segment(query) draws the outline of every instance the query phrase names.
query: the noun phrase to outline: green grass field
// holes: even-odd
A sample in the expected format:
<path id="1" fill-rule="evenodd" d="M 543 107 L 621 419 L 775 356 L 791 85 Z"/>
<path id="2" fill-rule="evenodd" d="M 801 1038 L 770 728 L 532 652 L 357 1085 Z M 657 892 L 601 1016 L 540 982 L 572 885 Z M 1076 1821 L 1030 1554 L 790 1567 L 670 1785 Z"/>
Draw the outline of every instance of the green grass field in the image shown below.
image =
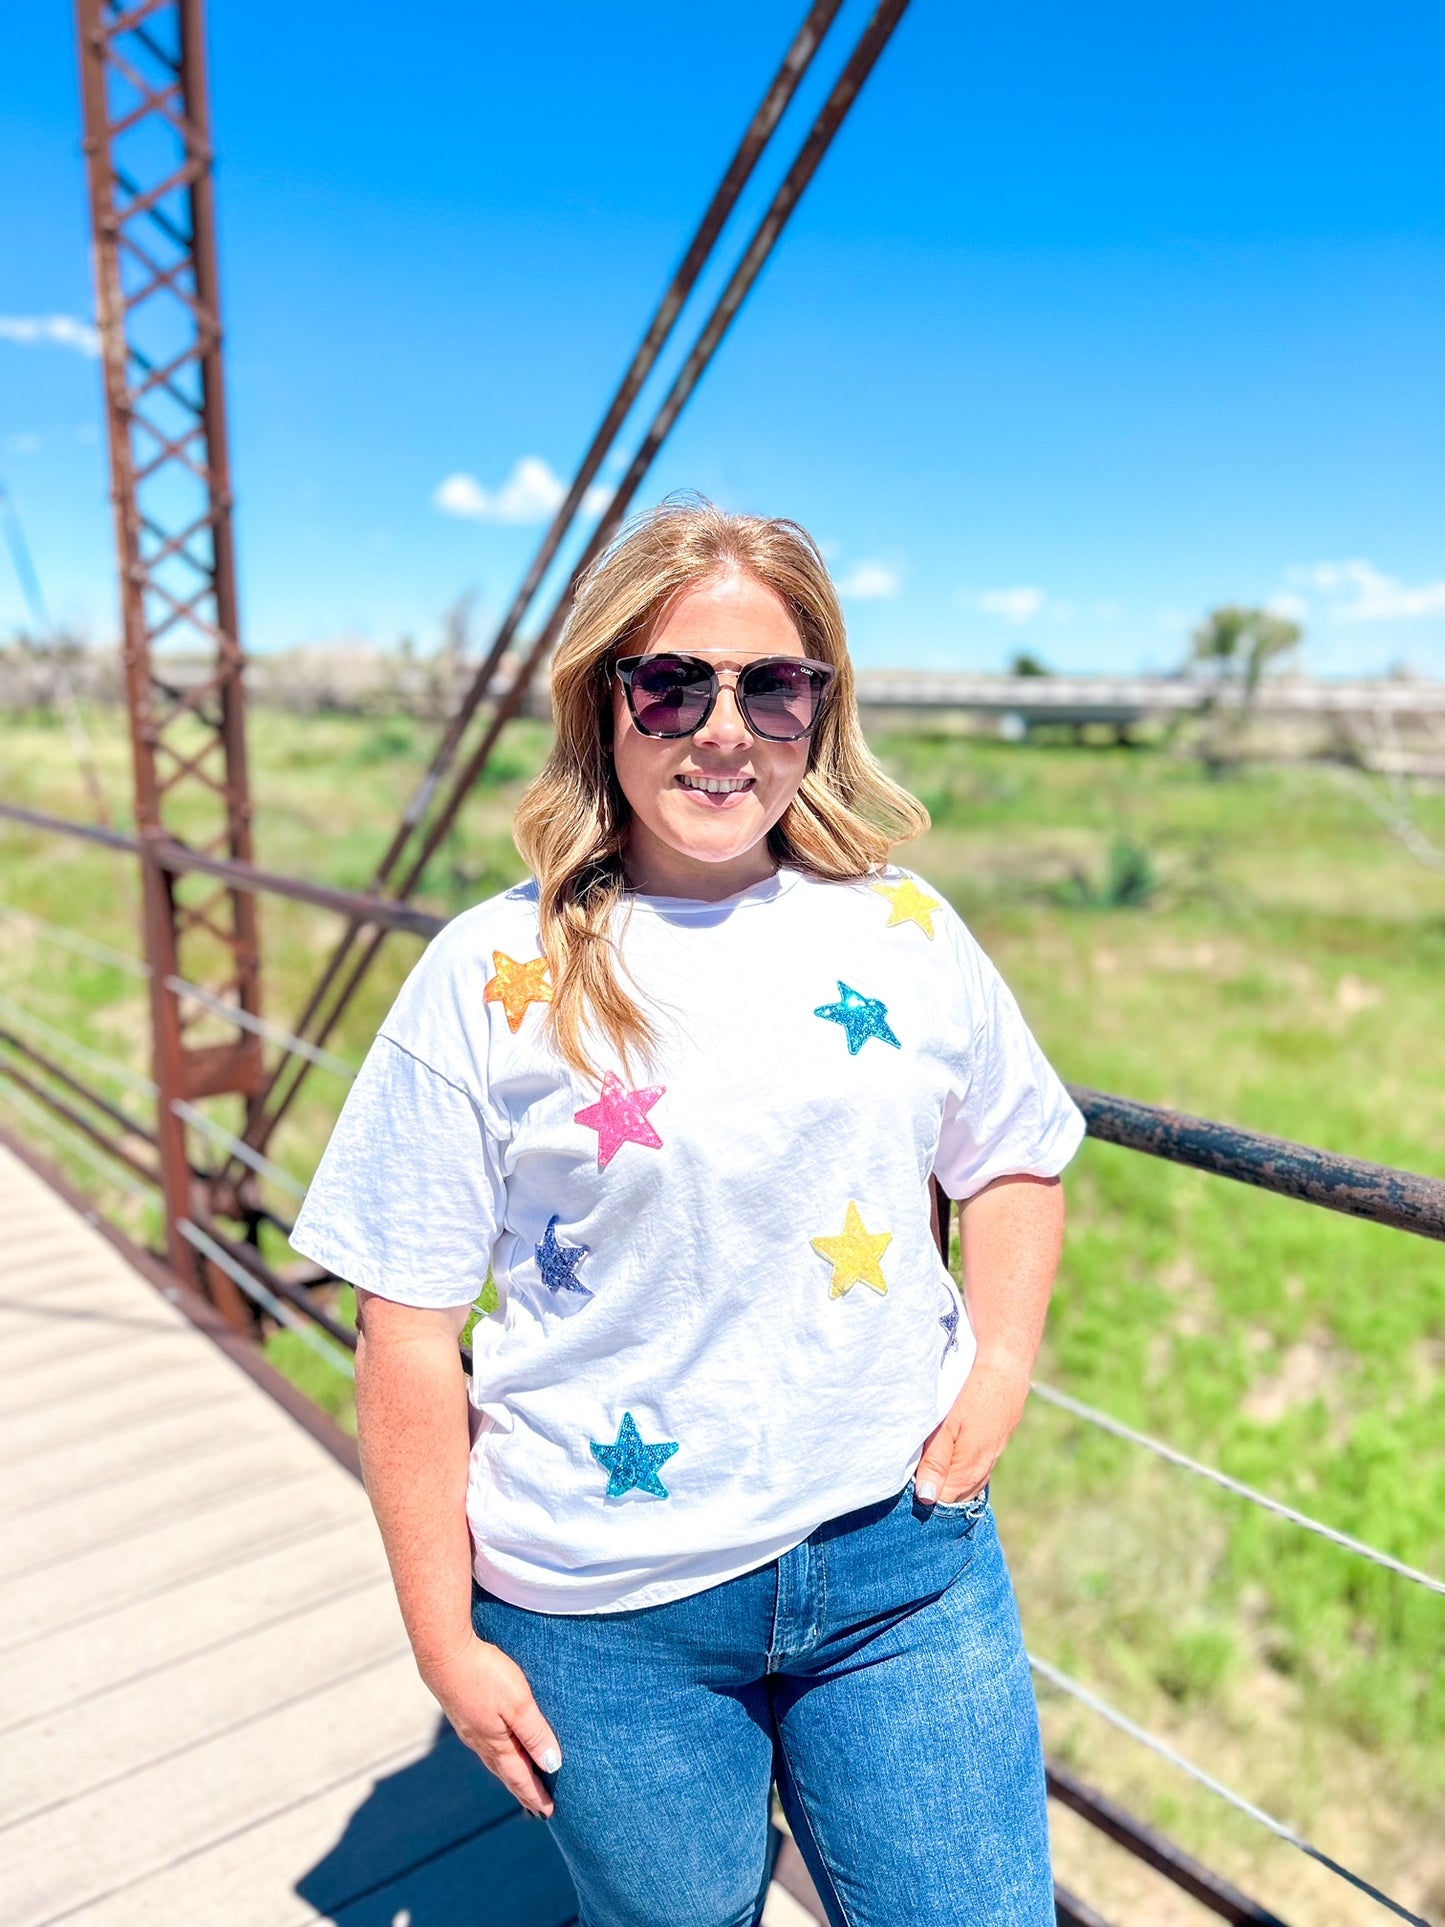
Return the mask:
<path id="1" fill-rule="evenodd" d="M 1339 773 L 1315 766 L 1255 766 L 1221 777 L 1163 751 L 1017 747 L 959 737 L 878 735 L 874 747 L 934 812 L 933 833 L 902 856 L 950 896 L 1005 972 L 1052 1059 L 1069 1079 L 1427 1173 L 1445 1171 L 1445 875 L 1410 855 Z M 1439 1807 L 1445 1792 L 1444 1601 L 1038 1405 L 1013 1445 L 996 1487 L 1033 1646 L 1293 1821 L 1355 1843 L 1373 1875 L 1424 1910 L 1445 1907 Z M 1264 1195 L 1110 1147 L 1087 1144 L 1070 1176 L 1070 1235 L 1039 1374 L 1085 1400 L 1430 1571 L 1445 1572 L 1445 1253 L 1439 1245 Z M 339 885 L 363 886 L 432 739 L 412 722 L 260 715 L 251 726 L 259 862 Z M 1316 1920 L 1367 1918 L 1276 1849 L 1046 1696 L 1051 1742 L 1103 1768 L 1134 1804 L 1261 1883 L 1287 1918 L 1303 1893 Z M 0 990 L 15 1007 L 143 1070 L 147 1016 L 140 983 L 8 921 Z M 136 949 L 135 881 L 124 858 L 4 827 L 3 900 L 109 944 Z M 422 901 L 451 911 L 516 880 L 509 814 L 546 741 L 540 725 L 519 725 L 429 876 Z M 84 814 L 83 793 L 59 727 L 32 717 L 0 725 L 0 794 L 69 815 Z M 326 915 L 273 900 L 264 909 L 267 1011 L 286 1022 L 336 926 Z M 319 1155 L 345 1086 L 317 1072 L 273 1151 L 303 1181 Z M 393 937 L 333 1046 L 357 1060 L 419 946 Z M 284 1333 L 271 1341 L 285 1367 L 344 1415 L 346 1384 Z M 126 795 L 125 756 L 117 718 L 92 719 L 113 795 Z M 146 1211 L 64 1151 L 69 1173 L 140 1227 Z M 1420 829 L 1445 846 L 1445 796 L 1418 798 Z"/>

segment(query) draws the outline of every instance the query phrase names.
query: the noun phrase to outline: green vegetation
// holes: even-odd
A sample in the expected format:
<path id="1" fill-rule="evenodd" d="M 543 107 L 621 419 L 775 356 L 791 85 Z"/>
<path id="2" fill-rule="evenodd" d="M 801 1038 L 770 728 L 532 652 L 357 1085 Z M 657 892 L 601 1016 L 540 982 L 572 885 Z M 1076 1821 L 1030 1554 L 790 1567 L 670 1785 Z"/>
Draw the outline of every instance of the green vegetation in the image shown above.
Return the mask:
<path id="1" fill-rule="evenodd" d="M 933 811 L 934 831 L 906 858 L 955 902 L 1003 969 L 1051 1056 L 1069 1079 L 1428 1173 L 1445 1165 L 1445 874 L 1422 866 L 1327 767 L 1247 766 L 1221 779 L 1185 758 L 1143 749 L 1046 749 L 943 736 L 878 736 L 874 747 Z M 1445 1256 L 1439 1246 L 1091 1143 L 1070 1177 L 1071 1229 L 1040 1375 L 1093 1404 L 1430 1571 L 1445 1571 Z M 1445 1696 L 1438 1667 L 1445 1613 L 1441 1600 L 1042 1406 L 1029 1413 L 997 1482 L 1032 1645 L 1204 1758 L 1233 1759 L 1254 1796 L 1302 1824 L 1341 1811 L 1339 1760 L 1399 1812 L 1418 1812 L 1445 1787 Z M 252 724 L 259 860 L 347 887 L 363 885 L 426 755 L 432 732 L 406 720 L 260 715 Z M 0 991 L 35 1014 L 142 1069 L 146 1016 L 141 984 L 108 965 L 59 950 L 9 923 Z M 3 898 L 102 941 L 135 949 L 135 882 L 121 858 L 4 827 Z M 546 737 L 520 725 L 428 875 L 424 901 L 450 910 L 502 888 L 520 874 L 507 823 Z M 9 798 L 82 816 L 85 796 L 59 727 L 29 718 L 0 728 L 0 784 Z M 266 903 L 267 1008 L 284 1021 L 328 946 L 334 921 L 297 905 Z M 277 1159 L 304 1179 L 320 1152 L 343 1089 L 317 1072 L 274 1146 Z M 393 937 L 333 1046 L 358 1059 L 418 946 Z M 337 1410 L 347 1389 L 291 1337 L 275 1338 L 276 1356 Z M 92 718 L 111 793 L 125 795 L 123 746 L 113 718 Z M 1174 1824 L 1165 1789 L 1145 1771 L 1130 1788 L 1137 1805 Z M 1445 846 L 1445 796 L 1418 800 L 1420 830 Z M 1069 1750 L 1076 1727 L 1048 1711 L 1054 1742 Z M 1213 1820 L 1195 1815 L 1185 1834 L 1206 1845 Z M 107 1190 L 105 1203 L 140 1219 L 132 1201 Z"/>

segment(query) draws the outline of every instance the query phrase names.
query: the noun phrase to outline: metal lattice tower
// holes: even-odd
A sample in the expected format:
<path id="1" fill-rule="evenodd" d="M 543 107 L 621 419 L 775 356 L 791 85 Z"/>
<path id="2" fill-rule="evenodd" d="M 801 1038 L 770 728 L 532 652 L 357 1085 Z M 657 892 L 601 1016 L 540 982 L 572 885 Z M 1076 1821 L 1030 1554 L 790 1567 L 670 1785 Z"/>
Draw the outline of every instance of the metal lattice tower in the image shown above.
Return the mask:
<path id="1" fill-rule="evenodd" d="M 252 848 L 214 223 L 212 164 L 201 0 L 77 0 L 87 157 L 122 605 L 125 677 L 133 747 L 137 823 L 144 841 L 178 840 L 209 854 L 251 861 Z M 264 1074 L 258 1039 L 239 1028 L 221 1042 L 195 1042 L 169 979 L 187 978 L 259 1015 L 259 951 L 254 897 L 199 876 L 173 877 L 151 860 L 145 864 L 144 940 L 151 967 L 158 1120 L 171 1264 L 193 1276 L 195 1255 L 176 1227 L 191 1212 L 194 1185 L 178 1103 L 230 1092 L 242 1095 L 249 1123 Z M 240 1301 L 214 1273 L 204 1282 L 239 1317 Z M 212 1206 L 239 1214 L 238 1200 L 216 1198 Z"/>

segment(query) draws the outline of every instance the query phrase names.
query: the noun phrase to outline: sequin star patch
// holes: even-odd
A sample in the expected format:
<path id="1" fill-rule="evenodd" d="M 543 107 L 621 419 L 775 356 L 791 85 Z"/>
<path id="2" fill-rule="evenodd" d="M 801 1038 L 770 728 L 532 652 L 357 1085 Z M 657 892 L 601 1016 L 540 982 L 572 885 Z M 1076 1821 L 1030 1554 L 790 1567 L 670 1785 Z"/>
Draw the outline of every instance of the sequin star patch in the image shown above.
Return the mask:
<path id="1" fill-rule="evenodd" d="M 553 1293 L 567 1291 L 588 1296 L 593 1294 L 576 1276 L 576 1268 L 590 1249 L 584 1245 L 571 1246 L 562 1243 L 555 1237 L 559 1216 L 555 1214 L 549 1219 L 542 1242 L 534 1247 L 537 1262 L 543 1281 Z"/>
<path id="2" fill-rule="evenodd" d="M 901 1048 L 900 1042 L 888 1024 L 886 1005 L 880 1000 L 867 997 L 839 980 L 839 1001 L 815 1009 L 814 1016 L 839 1024 L 846 1031 L 848 1051 L 855 1056 L 871 1037 L 897 1048 Z"/>
<path id="3" fill-rule="evenodd" d="M 526 962 L 518 962 L 505 953 L 493 951 L 495 974 L 484 986 L 484 1001 L 502 1004 L 510 1030 L 514 1033 L 518 1031 L 531 1003 L 551 1003 L 553 992 L 547 980 L 549 966 L 546 958 L 541 956 Z"/>
<path id="4" fill-rule="evenodd" d="M 932 913 L 942 908 L 942 903 L 923 892 L 911 877 L 897 884 L 876 883 L 871 887 L 890 900 L 891 911 L 886 928 L 890 928 L 912 922 L 917 925 L 931 941 L 935 935 L 932 920 Z"/>
<path id="5" fill-rule="evenodd" d="M 957 1348 L 957 1332 L 960 1314 L 957 1304 L 951 1304 L 948 1312 L 940 1317 L 938 1322 L 947 1336 L 939 1364 L 946 1360 L 950 1351 Z"/>
<path id="6" fill-rule="evenodd" d="M 629 1091 L 615 1073 L 610 1071 L 604 1076 L 600 1100 L 574 1114 L 574 1121 L 598 1132 L 598 1169 L 603 1170 L 624 1144 L 630 1142 L 652 1148 L 662 1148 L 662 1140 L 648 1121 L 647 1114 L 665 1092 L 665 1087 L 645 1087 Z"/>
<path id="7" fill-rule="evenodd" d="M 855 1284 L 864 1283 L 879 1293 L 886 1294 L 887 1284 L 881 1269 L 881 1257 L 892 1240 L 892 1233 L 868 1233 L 857 1204 L 851 1201 L 847 1208 L 844 1230 L 838 1237 L 814 1237 L 810 1244 L 834 1267 L 830 1296 L 836 1299 L 846 1294 Z"/>
<path id="8" fill-rule="evenodd" d="M 617 1498 L 634 1489 L 665 1499 L 671 1495 L 658 1475 L 658 1469 L 679 1450 L 678 1442 L 643 1443 L 631 1412 L 623 1415 L 615 1443 L 611 1445 L 589 1441 L 591 1452 L 609 1473 L 606 1497 Z"/>

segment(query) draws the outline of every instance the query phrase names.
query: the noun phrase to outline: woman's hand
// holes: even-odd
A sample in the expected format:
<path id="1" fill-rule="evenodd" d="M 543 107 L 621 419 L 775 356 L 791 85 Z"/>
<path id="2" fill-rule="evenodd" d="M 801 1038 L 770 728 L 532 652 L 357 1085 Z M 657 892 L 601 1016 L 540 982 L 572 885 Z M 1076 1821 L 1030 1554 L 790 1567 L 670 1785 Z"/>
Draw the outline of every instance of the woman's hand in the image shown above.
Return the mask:
<path id="1" fill-rule="evenodd" d="M 928 1439 L 915 1479 L 916 1496 L 925 1504 L 951 1504 L 972 1498 L 982 1491 L 1020 1419 L 1029 1391 L 1028 1372 L 1015 1364 L 994 1364 L 980 1357 L 975 1364 L 951 1409 Z"/>
<path id="2" fill-rule="evenodd" d="M 462 1740 L 529 1812 L 548 1818 L 554 1810 L 553 1798 L 535 1769 L 555 1774 L 563 1763 L 557 1739 L 537 1705 L 525 1675 L 515 1662 L 497 1647 L 474 1637 L 455 1657 L 443 1662 L 431 1662 L 420 1667 L 424 1681 Z"/>

